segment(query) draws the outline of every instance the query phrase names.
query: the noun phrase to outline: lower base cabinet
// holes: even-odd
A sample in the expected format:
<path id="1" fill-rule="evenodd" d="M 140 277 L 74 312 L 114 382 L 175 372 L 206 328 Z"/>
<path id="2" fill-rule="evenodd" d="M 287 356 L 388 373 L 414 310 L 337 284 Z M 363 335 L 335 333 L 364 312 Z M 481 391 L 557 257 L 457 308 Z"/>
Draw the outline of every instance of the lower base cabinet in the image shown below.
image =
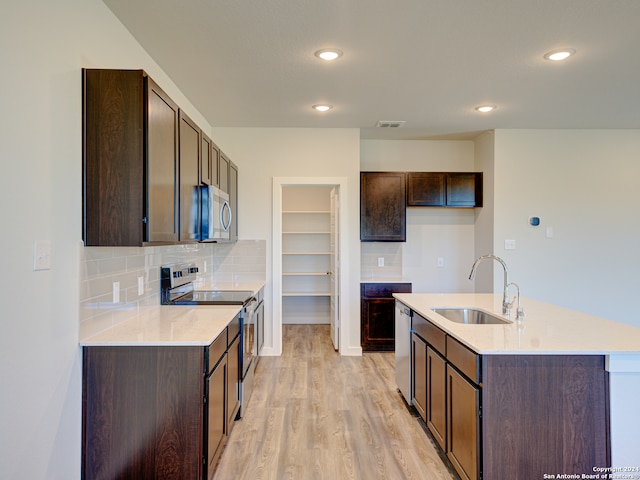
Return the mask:
<path id="1" fill-rule="evenodd" d="M 462 480 L 540 479 L 552 473 L 591 474 L 594 466 L 611 465 L 609 438 L 608 379 L 603 355 L 479 355 L 417 313 L 412 311 L 412 362 L 413 404 L 429 431 Z"/>
<path id="2" fill-rule="evenodd" d="M 413 367 L 412 378 L 413 404 L 423 421 L 427 422 L 427 397 L 428 393 L 427 388 L 427 342 L 415 333 L 412 333 L 411 359 Z"/>
<path id="3" fill-rule="evenodd" d="M 83 346 L 82 480 L 125 480 L 162 479 L 166 480 L 211 479 L 220 454 L 232 427 L 238 407 L 237 391 L 239 355 L 238 317 L 208 347 L 186 346 Z"/>
<path id="4" fill-rule="evenodd" d="M 448 413 L 446 417 L 446 453 L 453 466 L 463 480 L 478 479 L 480 471 L 479 467 L 480 431 L 479 425 L 480 401 L 479 388 L 467 380 L 450 365 L 446 365 L 446 385 L 447 407 Z"/>
<path id="5" fill-rule="evenodd" d="M 213 369 L 207 377 L 205 384 L 206 412 L 205 424 L 207 429 L 206 442 L 207 461 L 206 478 L 211 478 L 216 465 L 224 446 L 227 432 L 226 431 L 227 427 L 225 403 L 228 390 L 228 378 L 229 376 L 227 356 L 224 356 Z"/>
<path id="6" fill-rule="evenodd" d="M 394 351 L 395 347 L 395 300 L 392 293 L 412 293 L 412 283 L 361 283 L 361 346 L 363 351 Z"/>
<path id="7" fill-rule="evenodd" d="M 428 393 L 428 398 L 426 416 L 425 420 L 427 427 L 437 442 L 444 451 L 446 449 L 447 409 L 447 369 L 446 360 L 435 350 L 431 347 L 427 347 L 426 370 L 426 389 Z"/>

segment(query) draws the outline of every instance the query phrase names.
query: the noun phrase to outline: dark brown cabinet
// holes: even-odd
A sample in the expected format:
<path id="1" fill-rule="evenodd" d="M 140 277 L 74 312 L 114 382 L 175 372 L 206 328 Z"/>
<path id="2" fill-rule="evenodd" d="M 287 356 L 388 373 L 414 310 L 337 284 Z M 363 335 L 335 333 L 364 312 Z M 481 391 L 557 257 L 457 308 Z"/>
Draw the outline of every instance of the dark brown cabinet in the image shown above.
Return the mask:
<path id="1" fill-rule="evenodd" d="M 227 435 L 227 429 L 228 425 L 226 415 L 226 407 L 228 400 L 228 386 L 230 379 L 229 368 L 229 361 L 227 355 L 223 355 L 217 362 L 206 378 L 205 385 L 205 403 L 206 407 L 205 426 L 207 430 L 207 434 L 205 438 L 205 446 L 207 454 L 206 474 L 202 477 L 208 479 L 212 478 L 214 470 L 224 446 Z"/>
<path id="2" fill-rule="evenodd" d="M 364 351 L 394 351 L 395 347 L 395 300 L 392 293 L 411 293 L 412 289 L 411 283 L 361 283 L 361 346 Z"/>
<path id="3" fill-rule="evenodd" d="M 407 177 L 407 206 L 454 207 L 467 208 L 482 207 L 483 191 L 482 187 L 483 177 L 482 172 L 408 172 Z"/>
<path id="4" fill-rule="evenodd" d="M 144 478 L 161 478 L 171 480 L 196 479 L 211 479 L 217 461 L 232 427 L 238 408 L 239 356 L 238 317 L 208 347 L 186 346 L 92 346 L 83 348 L 82 480 L 105 479 L 137 480 Z"/>
<path id="5" fill-rule="evenodd" d="M 179 209 L 180 213 L 179 220 L 179 238 L 181 242 L 197 241 L 200 234 L 200 177 L 200 166 L 202 133 L 199 127 L 184 112 L 180 111 L 179 138 L 179 188 L 180 196 Z"/>
<path id="6" fill-rule="evenodd" d="M 230 344 L 228 348 L 228 367 L 229 373 L 227 385 L 227 425 L 231 425 L 236 417 L 240 407 L 239 399 L 240 387 L 240 367 L 239 363 L 240 355 L 240 338 L 238 335 Z"/>
<path id="7" fill-rule="evenodd" d="M 219 170 L 218 174 L 219 188 L 226 193 L 229 193 L 229 177 L 230 161 L 228 157 L 224 153 L 220 151 L 219 158 Z"/>
<path id="8" fill-rule="evenodd" d="M 83 183 L 82 187 L 83 203 L 82 234 L 85 246 L 139 246 L 197 242 L 200 238 L 201 216 L 200 196 L 202 185 L 218 186 L 231 195 L 234 203 L 232 233 L 232 241 L 237 240 L 237 227 L 238 169 L 183 111 L 141 70 L 83 69 Z"/>
<path id="9" fill-rule="evenodd" d="M 426 423 L 427 401 L 428 392 L 427 387 L 427 342 L 414 332 L 411 335 L 412 340 L 411 351 L 411 360 L 414 367 L 412 371 L 412 378 L 413 404 L 421 417 Z"/>
<path id="10" fill-rule="evenodd" d="M 232 215 L 230 229 L 230 241 L 234 242 L 238 240 L 238 168 L 233 162 L 229 161 L 229 201 L 231 208 Z"/>
<path id="11" fill-rule="evenodd" d="M 217 172 L 218 164 L 217 156 L 214 157 L 214 153 L 217 153 L 213 146 L 213 143 L 209 137 L 201 131 L 201 153 L 200 176 L 200 182 L 205 185 L 213 186 L 217 186 Z"/>
<path id="12" fill-rule="evenodd" d="M 414 311 L 412 315 L 412 369 L 413 403 L 433 437 L 462 479 L 477 480 L 500 480 L 506 478 L 541 478 L 548 472 L 588 472 L 596 465 L 610 465 L 610 448 L 608 442 L 608 387 L 603 355 L 480 355 Z"/>
<path id="13" fill-rule="evenodd" d="M 407 206 L 444 206 L 446 203 L 446 173 L 412 172 L 407 174 Z"/>
<path id="14" fill-rule="evenodd" d="M 360 241 L 397 242 L 406 242 L 406 184 L 404 172 L 361 172 Z"/>
<path id="15" fill-rule="evenodd" d="M 434 349 L 431 346 L 427 347 L 426 372 L 426 389 L 428 393 L 426 416 L 425 420 L 427 427 L 441 448 L 446 451 L 447 406 L 446 401 L 447 397 L 446 390 L 446 371 L 447 367 L 445 358 Z"/>
<path id="16" fill-rule="evenodd" d="M 479 425 L 480 401 L 479 388 L 466 379 L 449 364 L 446 367 L 446 393 L 448 401 L 447 428 L 447 456 L 462 479 L 474 480 L 479 478 L 479 460 L 480 432 Z"/>
<path id="17" fill-rule="evenodd" d="M 475 480 L 479 479 L 480 437 L 480 361 L 477 355 L 422 316 L 414 312 L 412 317 L 413 359 L 413 368 L 412 379 L 414 395 L 413 402 L 415 407 L 439 446 L 446 454 L 461 478 Z"/>
<path id="18" fill-rule="evenodd" d="M 178 187 L 176 182 L 178 163 L 178 106 L 141 70 L 107 70 L 83 69 L 83 238 L 86 246 L 140 246 L 144 244 L 175 243 L 178 239 Z"/>
<path id="19" fill-rule="evenodd" d="M 446 360 L 444 356 L 446 349 L 446 334 L 417 313 L 414 313 L 412 322 L 414 332 L 412 333 L 414 348 L 420 348 L 420 355 L 416 354 L 413 362 L 412 382 L 414 395 L 413 402 L 418 412 L 442 449 L 446 452 L 446 394 L 445 390 L 446 384 Z"/>

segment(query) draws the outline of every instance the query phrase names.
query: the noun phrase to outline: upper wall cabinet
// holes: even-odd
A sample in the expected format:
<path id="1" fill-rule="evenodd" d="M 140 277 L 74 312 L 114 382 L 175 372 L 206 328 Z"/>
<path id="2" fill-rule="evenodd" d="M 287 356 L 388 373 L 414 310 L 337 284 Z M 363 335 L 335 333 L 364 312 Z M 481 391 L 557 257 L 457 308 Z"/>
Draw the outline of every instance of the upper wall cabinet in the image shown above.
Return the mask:
<path id="1" fill-rule="evenodd" d="M 141 70 L 95 70 L 84 69 L 83 74 L 83 238 L 86 246 L 139 246 L 151 243 L 174 243 L 178 241 L 178 187 L 176 182 L 178 165 L 178 139 L 179 107 Z"/>
<path id="2" fill-rule="evenodd" d="M 201 238 L 203 189 L 208 186 L 219 187 L 230 194 L 233 211 L 231 242 L 237 239 L 237 223 L 238 169 L 225 155 L 223 165 L 219 166 L 222 155 L 219 149 L 183 111 L 141 70 L 83 69 L 83 238 L 86 246 L 139 246 L 197 242 Z"/>
<path id="3" fill-rule="evenodd" d="M 406 184 L 404 172 L 361 172 L 361 178 L 360 237 L 361 241 L 398 242 L 406 242 Z"/>
<path id="4" fill-rule="evenodd" d="M 202 144 L 202 133 L 198 125 L 189 118 L 184 112 L 180 111 L 179 138 L 179 194 L 180 198 L 179 237 L 179 241 L 196 241 L 200 234 L 200 182 L 199 178 Z"/>
<path id="5" fill-rule="evenodd" d="M 231 208 L 232 215 L 230 229 L 230 241 L 235 243 L 238 239 L 238 167 L 233 162 L 229 161 L 229 176 L 228 180 L 229 186 L 229 201 Z"/>
<path id="6" fill-rule="evenodd" d="M 201 132 L 201 155 L 200 174 L 201 184 L 217 186 L 217 155 L 214 159 L 214 153 L 216 153 L 213 147 L 213 143 L 209 137 L 203 132 Z"/>
<path id="7" fill-rule="evenodd" d="M 464 208 L 482 207 L 483 189 L 482 191 L 483 176 L 481 172 L 409 172 L 407 176 L 407 206 L 459 207 Z"/>

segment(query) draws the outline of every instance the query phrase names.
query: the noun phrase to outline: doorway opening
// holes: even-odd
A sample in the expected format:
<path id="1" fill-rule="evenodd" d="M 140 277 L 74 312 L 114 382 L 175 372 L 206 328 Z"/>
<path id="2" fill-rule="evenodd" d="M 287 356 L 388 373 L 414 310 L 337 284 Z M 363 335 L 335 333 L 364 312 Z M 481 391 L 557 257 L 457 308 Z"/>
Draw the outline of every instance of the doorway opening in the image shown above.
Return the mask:
<path id="1" fill-rule="evenodd" d="M 340 201 L 341 185 L 345 184 L 346 179 L 290 178 L 274 178 L 273 239 L 273 296 L 274 300 L 273 321 L 273 343 L 275 351 L 282 351 L 282 324 L 314 324 L 329 325 L 331 340 L 336 351 L 341 349 L 343 334 L 340 327 L 340 314 L 344 296 L 341 292 L 345 283 L 342 278 L 343 274 L 340 264 L 342 219 L 340 213 Z"/>

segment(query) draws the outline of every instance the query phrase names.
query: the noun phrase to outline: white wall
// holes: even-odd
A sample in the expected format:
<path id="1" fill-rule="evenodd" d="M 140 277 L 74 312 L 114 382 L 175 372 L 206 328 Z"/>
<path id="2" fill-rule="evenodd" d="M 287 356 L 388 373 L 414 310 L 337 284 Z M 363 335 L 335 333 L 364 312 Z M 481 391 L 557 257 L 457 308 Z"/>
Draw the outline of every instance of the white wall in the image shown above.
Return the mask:
<path id="1" fill-rule="evenodd" d="M 100 0 L 31 0 L 27 2 L 4 2 L 0 19 L 0 62 L 2 66 L 2 88 L 0 92 L 3 114 L 0 119 L 0 155 L 3 172 L 0 176 L 1 222 L 4 230 L 0 239 L 3 274 L 0 286 L 2 309 L 2 334 L 0 338 L 0 426 L 0 478 L 25 479 L 71 480 L 80 478 L 81 408 L 81 362 L 78 344 L 79 314 L 79 266 L 81 231 L 81 67 L 144 68 L 189 115 L 205 129 L 211 128 Z M 32 272 L 33 242 L 40 239 L 52 241 L 52 268 L 48 271 Z"/>
<path id="2" fill-rule="evenodd" d="M 495 182 L 494 161 L 494 132 L 490 131 L 482 134 L 474 140 L 475 148 L 475 170 L 483 172 L 483 208 L 475 210 L 476 217 L 475 240 L 475 258 L 488 254 L 492 254 L 494 249 L 494 186 Z M 492 268 L 484 267 L 478 269 L 475 279 L 475 292 L 487 293 L 493 292 L 494 271 L 499 274 L 499 278 L 503 278 L 501 267 L 496 264 Z"/>
<path id="3" fill-rule="evenodd" d="M 496 254 L 503 257 L 510 267 L 511 279 L 519 284 L 523 295 L 614 320 L 640 326 L 640 316 L 636 307 L 640 293 L 638 278 L 640 267 L 640 214 L 640 130 L 497 130 L 495 134 L 495 211 L 494 246 Z M 504 239 L 516 239 L 516 250 L 504 251 Z M 541 217 L 541 226 L 533 228 L 527 222 L 532 214 Z M 553 238 L 545 238 L 546 227 L 553 228 Z M 501 278 L 497 275 L 494 281 L 498 292 Z"/>
<path id="4" fill-rule="evenodd" d="M 303 177 L 308 178 L 345 177 L 348 183 L 347 194 L 341 189 L 341 212 L 349 217 L 348 228 L 341 233 L 347 237 L 347 249 L 342 251 L 342 268 L 348 279 L 349 310 L 342 312 L 343 329 L 346 333 L 346 344 L 341 343 L 340 352 L 357 354 L 360 350 L 359 281 L 360 270 L 359 221 L 359 172 L 360 142 L 358 129 L 251 128 L 213 128 L 212 135 L 216 142 L 238 165 L 242 173 L 239 177 L 239 209 L 241 213 L 239 220 L 239 228 L 248 238 L 267 239 L 267 279 L 270 283 L 273 274 L 272 237 L 272 182 L 274 177 Z M 281 340 L 279 319 L 274 319 L 274 309 L 277 299 L 273 298 L 265 312 L 265 346 L 262 354 L 278 354 L 281 350 Z M 273 295 L 271 285 L 267 284 L 264 295 L 270 299 Z"/>
<path id="5" fill-rule="evenodd" d="M 471 292 L 475 286 L 468 279 L 468 274 L 474 259 L 475 217 L 479 209 L 449 209 L 418 207 L 409 207 L 407 211 L 407 241 L 401 245 L 402 277 L 413 284 L 413 292 Z M 362 140 L 361 145 L 361 155 L 360 166 L 362 171 L 475 171 L 474 158 L 474 143 L 470 141 L 432 141 L 412 140 L 408 141 Z M 363 257 L 362 262 L 367 265 L 378 256 L 389 258 L 388 244 L 364 242 L 362 246 Z M 366 267 L 372 279 L 384 279 L 388 274 L 390 279 L 397 277 L 397 270 L 392 264 L 391 267 Z M 444 258 L 444 268 L 437 267 L 437 258 Z"/>

